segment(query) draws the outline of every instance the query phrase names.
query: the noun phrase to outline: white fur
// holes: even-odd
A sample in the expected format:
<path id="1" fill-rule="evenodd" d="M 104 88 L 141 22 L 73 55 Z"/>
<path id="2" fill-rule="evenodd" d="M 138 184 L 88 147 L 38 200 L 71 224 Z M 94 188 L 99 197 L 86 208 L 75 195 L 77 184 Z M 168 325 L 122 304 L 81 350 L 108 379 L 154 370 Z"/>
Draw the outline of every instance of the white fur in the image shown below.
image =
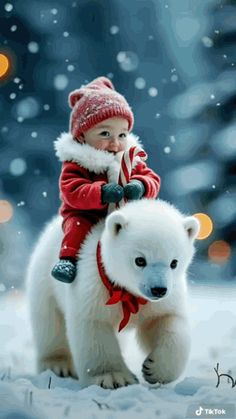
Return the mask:
<path id="1" fill-rule="evenodd" d="M 33 253 L 28 270 L 27 285 L 34 336 L 36 344 L 38 371 L 49 368 L 64 376 L 70 375 L 78 376 L 83 387 L 96 383 L 106 388 L 113 388 L 137 382 L 136 378 L 124 363 L 116 335 L 119 324 L 123 317 L 121 303 L 111 306 L 104 305 L 109 296 L 99 276 L 96 261 L 96 252 L 97 242 L 101 237 L 102 256 L 105 269 L 110 279 L 135 295 L 144 297 L 149 300 L 147 304 L 141 307 L 137 314 L 132 314 L 128 325 L 136 328 L 138 340 L 148 355 L 143 364 L 143 374 L 146 380 L 151 383 L 161 382 L 165 383 L 175 380 L 184 369 L 188 356 L 190 345 L 186 305 L 186 272 L 194 253 L 193 243 L 198 231 L 198 221 L 192 217 L 186 217 L 167 202 L 144 199 L 127 204 L 121 209 L 108 216 L 105 225 L 101 222 L 95 226 L 85 241 L 79 256 L 77 276 L 73 284 L 63 284 L 52 278 L 50 272 L 58 257 L 60 244 L 62 237 L 60 217 L 56 217 L 47 227 L 40 238 Z M 167 286 L 167 295 L 157 300 L 150 293 L 150 288 Z M 146 257 L 147 265 L 144 269 L 135 264 L 136 257 Z M 169 265 L 174 258 L 178 260 L 177 269 L 171 269 Z"/>

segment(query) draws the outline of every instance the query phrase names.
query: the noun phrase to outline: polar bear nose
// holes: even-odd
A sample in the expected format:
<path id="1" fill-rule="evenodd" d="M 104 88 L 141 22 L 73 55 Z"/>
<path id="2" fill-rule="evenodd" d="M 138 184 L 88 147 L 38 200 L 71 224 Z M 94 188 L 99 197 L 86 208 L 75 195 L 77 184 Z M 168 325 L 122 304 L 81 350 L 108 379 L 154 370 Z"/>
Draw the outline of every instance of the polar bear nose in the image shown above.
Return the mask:
<path id="1" fill-rule="evenodd" d="M 162 297 L 166 294 L 167 290 L 167 288 L 163 287 L 153 287 L 152 289 L 151 287 L 151 292 L 153 296 L 161 298 Z"/>

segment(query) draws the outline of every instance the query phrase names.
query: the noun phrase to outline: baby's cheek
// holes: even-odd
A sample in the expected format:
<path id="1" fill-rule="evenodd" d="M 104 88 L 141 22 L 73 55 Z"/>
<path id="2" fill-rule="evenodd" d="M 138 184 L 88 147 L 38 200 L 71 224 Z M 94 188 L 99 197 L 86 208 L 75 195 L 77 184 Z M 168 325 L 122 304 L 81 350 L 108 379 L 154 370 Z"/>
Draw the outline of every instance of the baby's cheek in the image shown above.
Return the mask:
<path id="1" fill-rule="evenodd" d="M 100 143 L 101 150 L 108 150 L 109 148 L 109 143 L 104 140 Z"/>
<path id="2" fill-rule="evenodd" d="M 120 143 L 119 147 L 119 151 L 124 151 L 126 148 L 126 142 L 125 141 L 121 143 Z"/>
<path id="3" fill-rule="evenodd" d="M 106 141 L 102 140 L 103 141 L 97 141 L 96 146 L 97 149 L 102 150 L 106 150 L 107 148 L 107 146 Z"/>

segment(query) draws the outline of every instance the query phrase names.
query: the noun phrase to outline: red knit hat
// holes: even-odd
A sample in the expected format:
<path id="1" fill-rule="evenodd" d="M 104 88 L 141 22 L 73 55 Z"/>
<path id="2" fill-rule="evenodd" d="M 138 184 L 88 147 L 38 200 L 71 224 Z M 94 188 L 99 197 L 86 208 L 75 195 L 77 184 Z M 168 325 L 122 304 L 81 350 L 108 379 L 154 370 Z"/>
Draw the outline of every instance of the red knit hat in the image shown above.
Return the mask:
<path id="1" fill-rule="evenodd" d="M 70 131 L 73 137 L 77 138 L 84 132 L 85 132 L 97 124 L 109 118 L 116 117 L 122 117 L 128 121 L 128 130 L 131 131 L 134 121 L 133 113 L 126 100 L 122 95 L 115 91 L 114 87 L 111 81 L 105 77 L 98 77 L 87 85 L 81 87 L 81 88 L 70 93 L 69 98 L 69 104 L 72 109 L 70 120 Z"/>

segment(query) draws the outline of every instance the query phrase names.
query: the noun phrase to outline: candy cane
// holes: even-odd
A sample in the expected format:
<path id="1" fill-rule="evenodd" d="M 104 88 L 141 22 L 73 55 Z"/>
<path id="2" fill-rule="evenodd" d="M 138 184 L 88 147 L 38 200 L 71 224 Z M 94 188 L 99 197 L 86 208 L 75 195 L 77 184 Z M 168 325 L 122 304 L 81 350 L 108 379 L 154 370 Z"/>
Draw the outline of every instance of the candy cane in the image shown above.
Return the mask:
<path id="1" fill-rule="evenodd" d="M 132 170 L 134 165 L 134 161 L 137 156 L 141 158 L 139 159 L 145 160 L 147 159 L 147 155 L 144 150 L 141 149 L 136 146 L 132 147 L 128 150 L 124 152 L 122 157 L 121 164 L 121 168 L 118 182 L 121 186 L 125 186 L 128 182 L 129 183 Z"/>
<path id="2" fill-rule="evenodd" d="M 127 183 L 129 183 L 131 175 L 135 160 L 136 159 L 138 158 L 144 161 L 147 159 L 147 155 L 145 151 L 137 146 L 133 146 L 128 150 L 124 151 L 124 152 L 121 159 L 121 167 L 118 179 L 119 186 L 120 185 L 124 187 Z M 108 213 L 110 213 L 116 209 L 120 208 L 121 207 L 125 204 L 126 200 L 122 199 L 119 203 L 115 204 L 110 204 L 109 206 Z"/>

